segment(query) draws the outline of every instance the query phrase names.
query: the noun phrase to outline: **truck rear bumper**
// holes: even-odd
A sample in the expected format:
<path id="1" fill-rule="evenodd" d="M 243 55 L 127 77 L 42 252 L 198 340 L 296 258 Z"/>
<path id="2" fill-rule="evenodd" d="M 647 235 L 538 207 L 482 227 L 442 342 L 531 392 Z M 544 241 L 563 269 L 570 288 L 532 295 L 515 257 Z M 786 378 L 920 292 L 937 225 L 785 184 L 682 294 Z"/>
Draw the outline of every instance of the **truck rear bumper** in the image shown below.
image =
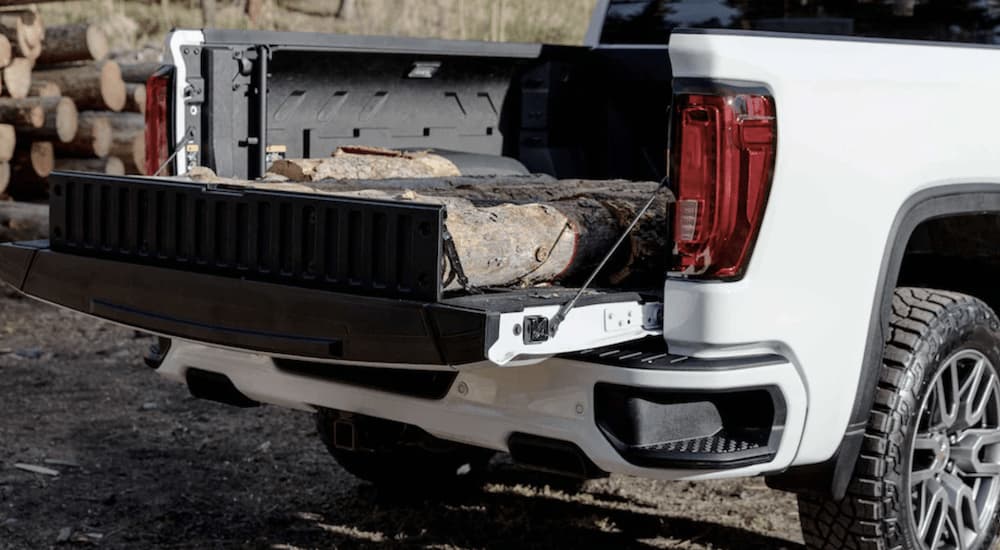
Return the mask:
<path id="1" fill-rule="evenodd" d="M 488 362 L 423 372 L 449 374 L 440 394 L 380 389 L 321 374 L 346 367 L 335 362 L 314 363 L 315 369 L 289 369 L 287 359 L 175 340 L 158 369 L 161 376 L 187 383 L 190 372 L 224 375 L 238 392 L 250 400 L 308 411 L 329 408 L 415 425 L 440 438 L 508 452 L 513 436 L 572 445 L 602 471 L 662 479 L 700 479 L 745 476 L 778 471 L 790 466 L 796 453 L 806 412 L 806 393 L 795 368 L 783 358 L 775 356 L 750 357 L 738 360 L 709 361 L 658 354 L 657 361 L 627 360 L 633 353 L 588 352 L 550 359 L 540 364 L 500 368 Z M 740 453 L 730 442 L 729 456 L 717 437 L 684 442 L 655 431 L 667 425 L 676 430 L 699 429 L 698 407 L 713 400 L 731 411 L 721 416 L 753 418 L 759 411 L 739 407 L 761 408 L 760 399 L 733 399 L 737 395 L 759 395 L 762 390 L 775 398 L 776 410 L 765 452 Z M 375 367 L 376 377 L 391 378 L 391 372 Z M 656 455 L 665 445 L 679 452 Z M 649 446 L 643 439 L 669 439 Z M 620 399 L 627 393 L 638 399 Z"/>

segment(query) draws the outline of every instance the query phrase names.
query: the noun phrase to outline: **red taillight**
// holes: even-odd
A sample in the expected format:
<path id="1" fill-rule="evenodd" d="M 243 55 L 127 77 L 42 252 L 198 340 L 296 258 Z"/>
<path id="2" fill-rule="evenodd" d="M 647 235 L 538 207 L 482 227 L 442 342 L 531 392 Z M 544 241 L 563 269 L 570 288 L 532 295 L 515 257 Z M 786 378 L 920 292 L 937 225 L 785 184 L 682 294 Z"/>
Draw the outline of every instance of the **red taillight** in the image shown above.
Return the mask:
<path id="1" fill-rule="evenodd" d="M 162 66 L 147 80 L 146 91 L 146 117 L 145 140 L 146 155 L 144 171 L 148 175 L 153 175 L 168 158 L 170 154 L 169 103 L 173 68 L 169 66 Z M 164 170 L 166 176 L 170 172 L 169 168 Z"/>
<path id="2" fill-rule="evenodd" d="M 672 179 L 677 199 L 675 217 L 675 250 L 673 272 L 695 278 L 734 279 L 743 276 L 761 223 L 772 177 L 776 147 L 776 123 L 773 97 L 752 93 L 725 92 L 717 94 L 680 94 L 675 97 L 672 154 Z"/>

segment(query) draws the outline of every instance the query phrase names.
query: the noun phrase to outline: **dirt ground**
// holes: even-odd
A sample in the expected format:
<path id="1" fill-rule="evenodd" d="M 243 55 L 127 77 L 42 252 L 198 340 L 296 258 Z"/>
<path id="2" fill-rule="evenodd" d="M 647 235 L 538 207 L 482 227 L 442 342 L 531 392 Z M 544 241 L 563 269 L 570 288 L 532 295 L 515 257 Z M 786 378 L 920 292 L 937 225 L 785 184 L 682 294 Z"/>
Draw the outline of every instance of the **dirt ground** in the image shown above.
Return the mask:
<path id="1" fill-rule="evenodd" d="M 761 480 L 663 483 L 617 476 L 587 483 L 583 491 L 562 491 L 499 460 L 483 490 L 439 501 L 385 495 L 351 477 L 332 462 L 315 435 L 311 416 L 270 407 L 242 410 L 190 398 L 184 387 L 160 379 L 139 361 L 151 340 L 130 331 L 26 300 L 7 297 L 0 288 L 0 549 L 33 549 L 55 547 L 138 548 L 265 548 L 272 549 L 381 547 L 462 548 L 799 548 L 801 540 L 793 497 L 766 489 Z M 55 476 L 16 469 L 18 463 L 58 470 Z"/>

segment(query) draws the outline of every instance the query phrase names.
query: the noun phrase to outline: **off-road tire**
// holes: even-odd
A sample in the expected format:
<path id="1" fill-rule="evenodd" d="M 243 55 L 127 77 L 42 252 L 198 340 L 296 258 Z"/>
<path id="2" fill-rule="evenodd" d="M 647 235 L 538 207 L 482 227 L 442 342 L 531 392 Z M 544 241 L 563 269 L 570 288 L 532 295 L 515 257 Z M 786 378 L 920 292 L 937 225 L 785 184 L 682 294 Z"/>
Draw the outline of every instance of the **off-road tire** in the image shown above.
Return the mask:
<path id="1" fill-rule="evenodd" d="M 446 492 L 474 487 L 482 483 L 490 460 L 496 453 L 490 450 L 446 441 L 435 438 L 417 428 L 395 423 L 388 431 L 387 436 L 371 442 L 365 448 L 349 450 L 335 445 L 333 426 L 342 413 L 322 409 L 316 415 L 317 430 L 322 441 L 331 455 L 343 469 L 354 476 L 387 490 L 393 491 L 417 489 L 427 492 Z"/>
<path id="2" fill-rule="evenodd" d="M 928 289 L 898 288 L 893 295 L 890 328 L 873 407 L 867 425 L 862 448 L 845 498 L 837 502 L 829 497 L 803 493 L 798 498 L 801 525 L 806 546 L 812 549 L 836 550 L 847 549 L 879 550 L 923 548 L 915 532 L 909 489 L 904 473 L 909 467 L 909 447 L 919 421 L 917 411 L 922 398 L 942 361 L 963 349 L 976 349 L 995 365 L 1000 365 L 1000 324 L 995 313 L 979 299 L 959 293 Z M 986 550 L 996 543 L 1000 518 L 995 512 L 992 519 L 985 527 L 980 550 Z"/>

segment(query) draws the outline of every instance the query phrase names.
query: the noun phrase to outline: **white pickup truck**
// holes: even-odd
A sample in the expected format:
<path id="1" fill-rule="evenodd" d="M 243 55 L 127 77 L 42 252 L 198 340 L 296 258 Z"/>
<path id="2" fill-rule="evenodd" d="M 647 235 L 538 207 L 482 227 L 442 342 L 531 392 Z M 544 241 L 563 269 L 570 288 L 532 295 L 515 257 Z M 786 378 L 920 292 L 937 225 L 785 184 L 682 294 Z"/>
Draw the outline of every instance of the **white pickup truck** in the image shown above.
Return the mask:
<path id="1" fill-rule="evenodd" d="M 442 290 L 445 207 L 213 186 L 170 178 L 128 178 L 64 172 L 53 179 L 51 241 L 0 245 L 0 277 L 29 296 L 159 335 L 147 362 L 163 376 L 188 384 L 193 395 L 241 406 L 269 403 L 316 413 L 320 434 L 338 463 L 375 483 L 433 486 L 474 479 L 495 452 L 506 452 L 525 466 L 583 478 L 618 473 L 665 480 L 764 475 L 773 488 L 798 492 L 804 537 L 809 548 L 989 548 L 997 540 L 1000 516 L 1000 323 L 993 309 L 1000 303 L 1000 111 L 989 102 L 1000 96 L 1000 49 L 973 43 L 993 40 L 990 3 L 900 1 L 783 3 L 694 1 L 602 0 L 585 46 L 570 47 L 216 30 L 177 30 L 169 37 L 164 68 L 150 79 L 147 139 L 150 166 L 181 175 L 201 164 L 226 177 L 257 178 L 279 157 L 310 157 L 347 145 L 454 150 L 482 169 L 516 163 L 528 172 L 573 177 L 659 180 L 668 176 L 676 201 L 670 233 L 674 257 L 653 289 L 604 288 L 583 294 L 555 333 L 527 329 L 551 320 L 576 293 L 574 288 L 460 293 Z M 608 322 L 614 315 L 636 316 L 630 329 Z"/>

